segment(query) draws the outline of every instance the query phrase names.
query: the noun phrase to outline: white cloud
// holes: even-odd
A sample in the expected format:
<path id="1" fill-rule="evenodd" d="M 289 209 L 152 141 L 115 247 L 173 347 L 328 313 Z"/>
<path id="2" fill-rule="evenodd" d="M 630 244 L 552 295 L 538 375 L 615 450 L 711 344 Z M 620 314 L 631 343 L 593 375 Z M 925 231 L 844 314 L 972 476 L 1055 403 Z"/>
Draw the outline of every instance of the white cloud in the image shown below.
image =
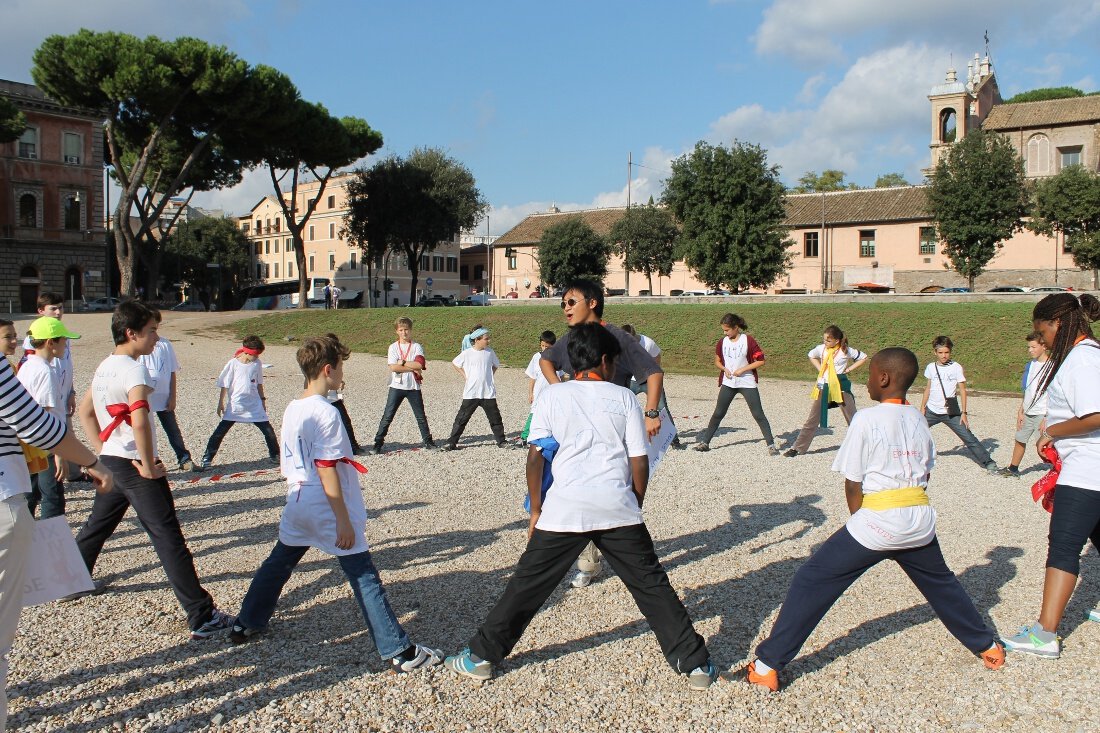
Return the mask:
<path id="1" fill-rule="evenodd" d="M 82 28 L 129 33 L 140 36 L 155 35 L 168 39 L 183 36 L 196 36 L 217 44 L 229 44 L 229 29 L 252 15 L 244 0 L 189 0 L 185 2 L 152 4 L 144 0 L 97 0 L 93 2 L 73 2 L 69 0 L 0 0 L 0 78 L 29 82 L 33 53 L 47 36 L 58 34 L 73 34 Z"/>
<path id="2" fill-rule="evenodd" d="M 816 99 L 820 86 L 824 83 L 826 76 L 823 71 L 810 77 L 806 80 L 796 98 L 799 103 L 808 104 L 812 102 Z"/>
<path id="3" fill-rule="evenodd" d="M 192 200 L 192 205 L 204 208 L 223 209 L 227 215 L 240 216 L 246 214 L 265 196 L 274 196 L 275 192 L 267 168 L 258 168 L 244 173 L 241 184 L 228 189 L 196 193 Z"/>

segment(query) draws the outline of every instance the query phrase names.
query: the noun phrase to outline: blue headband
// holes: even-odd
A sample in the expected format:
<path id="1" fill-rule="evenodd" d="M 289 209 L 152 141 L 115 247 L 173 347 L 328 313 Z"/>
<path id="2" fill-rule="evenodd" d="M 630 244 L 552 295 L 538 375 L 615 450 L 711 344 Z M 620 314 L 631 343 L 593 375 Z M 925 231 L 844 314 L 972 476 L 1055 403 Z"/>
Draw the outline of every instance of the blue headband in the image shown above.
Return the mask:
<path id="1" fill-rule="evenodd" d="M 488 334 L 489 330 L 485 328 L 480 328 L 470 333 L 470 340 L 474 341 Z"/>

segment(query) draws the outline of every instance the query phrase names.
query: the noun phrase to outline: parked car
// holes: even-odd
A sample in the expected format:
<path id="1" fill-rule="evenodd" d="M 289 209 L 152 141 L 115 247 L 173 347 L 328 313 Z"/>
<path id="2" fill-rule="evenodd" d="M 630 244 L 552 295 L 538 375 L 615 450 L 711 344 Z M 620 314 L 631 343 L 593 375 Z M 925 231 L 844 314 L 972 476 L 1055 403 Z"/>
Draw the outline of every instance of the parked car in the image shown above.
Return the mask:
<path id="1" fill-rule="evenodd" d="M 476 295 L 457 300 L 456 306 L 486 306 L 490 303 Z"/>
<path id="2" fill-rule="evenodd" d="M 112 312 L 121 302 L 120 298 L 110 297 L 101 297 L 81 304 L 78 309 L 83 312 Z"/>
<path id="3" fill-rule="evenodd" d="M 946 288 L 943 288 L 936 292 L 939 294 L 968 293 L 971 292 L 970 288 L 966 287 L 950 287 Z"/>
<path id="4" fill-rule="evenodd" d="M 1065 292 L 1073 290 L 1071 288 L 1054 285 L 1056 286 L 1043 286 L 1031 288 L 1027 292 Z"/>
<path id="5" fill-rule="evenodd" d="M 453 306 L 456 304 L 453 297 L 440 295 L 434 295 L 421 298 L 413 305 L 417 307 L 436 307 Z"/>
<path id="6" fill-rule="evenodd" d="M 988 292 L 993 293 L 1021 293 L 1028 292 L 1023 287 L 1015 286 L 998 286 L 990 289 Z"/>
<path id="7" fill-rule="evenodd" d="M 188 312 L 205 312 L 207 309 L 201 301 L 188 300 L 180 303 L 170 308 L 171 311 Z"/>
<path id="8" fill-rule="evenodd" d="M 838 294 L 866 294 L 870 292 L 870 291 L 860 288 L 846 288 L 835 291 Z"/>

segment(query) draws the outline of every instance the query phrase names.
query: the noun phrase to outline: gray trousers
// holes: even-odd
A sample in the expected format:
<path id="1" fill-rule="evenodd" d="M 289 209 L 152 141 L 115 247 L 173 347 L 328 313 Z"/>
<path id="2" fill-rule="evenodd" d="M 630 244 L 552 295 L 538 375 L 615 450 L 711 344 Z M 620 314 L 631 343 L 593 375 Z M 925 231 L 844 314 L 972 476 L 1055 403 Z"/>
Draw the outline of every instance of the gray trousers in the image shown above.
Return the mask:
<path id="1" fill-rule="evenodd" d="M 984 467 L 992 462 L 990 455 L 971 431 L 961 422 L 961 416 L 950 416 L 933 412 L 926 409 L 925 414 L 929 428 L 943 422 L 961 439 L 976 461 Z"/>
<path id="2" fill-rule="evenodd" d="M 813 401 L 809 416 L 798 435 L 792 447 L 799 454 L 804 454 L 808 449 L 820 425 L 821 400 L 820 396 Z M 854 396 L 848 392 L 842 392 L 842 404 L 840 408 L 844 418 L 849 425 L 856 410 Z"/>

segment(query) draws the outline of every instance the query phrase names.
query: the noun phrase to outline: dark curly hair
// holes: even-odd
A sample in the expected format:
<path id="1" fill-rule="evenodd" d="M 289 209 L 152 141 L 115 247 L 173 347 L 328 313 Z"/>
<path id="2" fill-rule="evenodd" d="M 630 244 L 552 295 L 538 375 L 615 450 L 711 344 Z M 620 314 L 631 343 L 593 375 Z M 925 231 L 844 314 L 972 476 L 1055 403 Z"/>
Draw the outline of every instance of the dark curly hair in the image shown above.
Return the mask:
<path id="1" fill-rule="evenodd" d="M 1050 365 L 1037 393 L 1037 397 L 1045 392 L 1080 336 L 1094 338 L 1089 322 L 1100 320 L 1100 302 L 1095 295 L 1086 293 L 1079 296 L 1066 292 L 1047 295 L 1034 306 L 1032 317 L 1033 321 L 1060 321 L 1057 333 L 1053 344 L 1044 344 L 1050 352 Z"/>

